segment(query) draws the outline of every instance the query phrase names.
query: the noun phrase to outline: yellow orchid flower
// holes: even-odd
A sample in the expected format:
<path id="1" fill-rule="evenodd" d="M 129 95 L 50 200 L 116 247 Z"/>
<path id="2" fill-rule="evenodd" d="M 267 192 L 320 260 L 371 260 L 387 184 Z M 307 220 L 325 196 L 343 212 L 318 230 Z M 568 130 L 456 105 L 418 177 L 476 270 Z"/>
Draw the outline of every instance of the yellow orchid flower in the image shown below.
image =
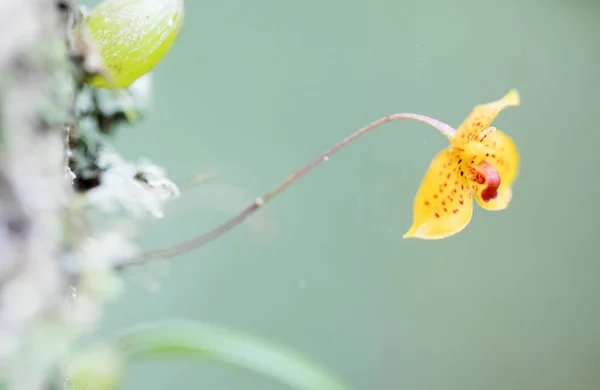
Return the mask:
<path id="1" fill-rule="evenodd" d="M 511 187 L 516 177 L 519 163 L 517 150 L 512 140 L 505 134 L 490 125 L 503 109 L 521 104 L 518 92 L 513 88 L 503 98 L 490 103 L 478 105 L 456 130 L 447 124 L 427 116 L 413 113 L 398 113 L 385 116 L 355 131 L 299 170 L 293 173 L 277 186 L 260 197 L 239 213 L 207 233 L 168 248 L 155 250 L 134 258 L 127 259 L 116 267 L 120 268 L 183 254 L 209 243 L 237 226 L 300 179 L 352 142 L 382 125 L 396 120 L 415 120 L 435 128 L 449 139 L 450 146 L 438 154 L 432 161 L 414 201 L 414 223 L 403 238 L 440 239 L 454 235 L 464 229 L 472 218 L 473 198 L 486 210 L 501 210 L 507 208 L 512 196 Z"/>
<path id="2" fill-rule="evenodd" d="M 450 138 L 450 146 L 438 154 L 431 163 L 414 200 L 413 224 L 403 238 L 438 239 L 446 238 L 463 230 L 471 220 L 473 208 L 473 196 L 482 208 L 489 210 L 501 210 L 507 208 L 512 196 L 512 185 L 517 175 L 519 155 L 513 141 L 504 133 L 490 126 L 500 111 L 508 107 L 520 105 L 519 93 L 513 89 L 502 98 L 493 102 L 476 106 L 470 114 Z"/>

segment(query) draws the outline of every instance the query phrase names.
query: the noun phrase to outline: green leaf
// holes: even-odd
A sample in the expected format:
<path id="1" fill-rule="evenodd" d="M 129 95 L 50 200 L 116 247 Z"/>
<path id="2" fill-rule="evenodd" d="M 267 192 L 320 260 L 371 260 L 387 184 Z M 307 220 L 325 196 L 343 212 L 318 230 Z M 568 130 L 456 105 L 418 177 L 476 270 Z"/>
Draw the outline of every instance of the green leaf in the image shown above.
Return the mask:
<path id="1" fill-rule="evenodd" d="M 119 336 L 118 345 L 126 361 L 131 362 L 150 357 L 170 355 L 199 358 L 221 362 L 247 369 L 279 381 L 299 390 L 341 390 L 346 389 L 339 381 L 303 357 L 294 352 L 247 334 L 199 322 L 179 321 L 168 321 L 133 327 Z"/>

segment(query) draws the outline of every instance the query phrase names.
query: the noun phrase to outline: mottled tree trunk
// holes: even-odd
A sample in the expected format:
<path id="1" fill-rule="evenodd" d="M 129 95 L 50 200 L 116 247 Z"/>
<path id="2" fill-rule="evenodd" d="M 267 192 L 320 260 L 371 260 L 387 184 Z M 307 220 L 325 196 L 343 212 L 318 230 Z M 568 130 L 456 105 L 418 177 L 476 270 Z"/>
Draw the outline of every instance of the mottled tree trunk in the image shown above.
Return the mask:
<path id="1" fill-rule="evenodd" d="M 68 0 L 1 0 L 0 5 L 0 368 L 12 378 L 11 388 L 38 389 L 45 386 L 43 376 L 29 365 L 6 365 L 17 357 L 28 358 L 35 340 L 30 331 L 40 320 L 59 316 L 66 289 L 66 278 L 62 271 L 66 244 L 63 227 L 71 191 L 65 172 L 65 149 L 66 125 L 72 112 L 73 79 L 69 73 L 66 40 L 68 19 L 73 3 Z M 45 364 L 34 364 L 42 369 Z M 26 372 L 19 373 L 20 367 Z"/>

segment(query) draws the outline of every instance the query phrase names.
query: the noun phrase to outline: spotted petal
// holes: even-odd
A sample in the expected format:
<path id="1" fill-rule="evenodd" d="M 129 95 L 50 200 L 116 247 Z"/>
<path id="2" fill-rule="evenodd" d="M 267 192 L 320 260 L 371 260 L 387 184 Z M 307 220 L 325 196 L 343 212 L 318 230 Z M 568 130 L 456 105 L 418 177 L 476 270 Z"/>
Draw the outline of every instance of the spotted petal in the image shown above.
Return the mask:
<path id="1" fill-rule="evenodd" d="M 489 127 L 492 122 L 503 109 L 513 106 L 518 106 L 520 103 L 520 98 L 518 93 L 515 89 L 511 89 L 503 98 L 489 103 L 476 106 L 468 117 L 463 122 L 459 127 L 451 142 L 453 146 L 458 147 L 467 143 L 478 139 L 481 133 Z"/>
<path id="2" fill-rule="evenodd" d="M 479 205 L 483 208 L 489 210 L 502 210 L 506 208 L 511 200 L 512 196 L 512 185 L 517 176 L 518 171 L 519 157 L 515 144 L 506 134 L 495 129 L 480 141 L 489 148 L 492 153 L 485 157 L 485 160 L 497 170 L 501 180 L 497 198 L 485 203 L 481 197 L 481 189 L 476 185 L 472 186 L 475 197 Z"/>
<path id="3" fill-rule="evenodd" d="M 465 179 L 459 175 L 460 167 L 460 157 L 447 149 L 439 153 L 432 161 L 414 201 L 414 214 L 413 225 L 403 238 L 441 239 L 457 233 L 464 229 L 471 219 L 473 206 L 471 194 Z"/>

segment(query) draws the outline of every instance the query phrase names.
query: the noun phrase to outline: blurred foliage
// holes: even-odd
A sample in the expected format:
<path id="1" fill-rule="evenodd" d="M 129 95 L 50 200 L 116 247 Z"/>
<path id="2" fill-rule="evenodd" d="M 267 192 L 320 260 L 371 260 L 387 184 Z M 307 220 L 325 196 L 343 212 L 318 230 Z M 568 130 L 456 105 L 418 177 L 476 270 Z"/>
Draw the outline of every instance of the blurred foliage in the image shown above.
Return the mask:
<path id="1" fill-rule="evenodd" d="M 118 348 L 127 362 L 134 362 L 140 359 L 171 356 L 195 358 L 220 362 L 243 368 L 279 381 L 295 389 L 310 390 L 340 390 L 345 388 L 340 382 L 304 357 L 290 350 L 248 334 L 204 323 L 188 321 L 169 321 L 138 326 L 124 332 L 117 340 Z"/>
<path id="2" fill-rule="evenodd" d="M 123 331 L 114 341 L 107 341 L 87 348 L 72 357 L 67 372 L 68 387 L 74 390 L 114 390 L 119 388 L 127 366 L 145 359 L 189 358 L 223 363 L 248 370 L 280 382 L 298 390 L 341 390 L 345 388 L 338 380 L 302 356 L 292 351 L 248 334 L 203 323 L 179 320 L 139 325 Z"/>

